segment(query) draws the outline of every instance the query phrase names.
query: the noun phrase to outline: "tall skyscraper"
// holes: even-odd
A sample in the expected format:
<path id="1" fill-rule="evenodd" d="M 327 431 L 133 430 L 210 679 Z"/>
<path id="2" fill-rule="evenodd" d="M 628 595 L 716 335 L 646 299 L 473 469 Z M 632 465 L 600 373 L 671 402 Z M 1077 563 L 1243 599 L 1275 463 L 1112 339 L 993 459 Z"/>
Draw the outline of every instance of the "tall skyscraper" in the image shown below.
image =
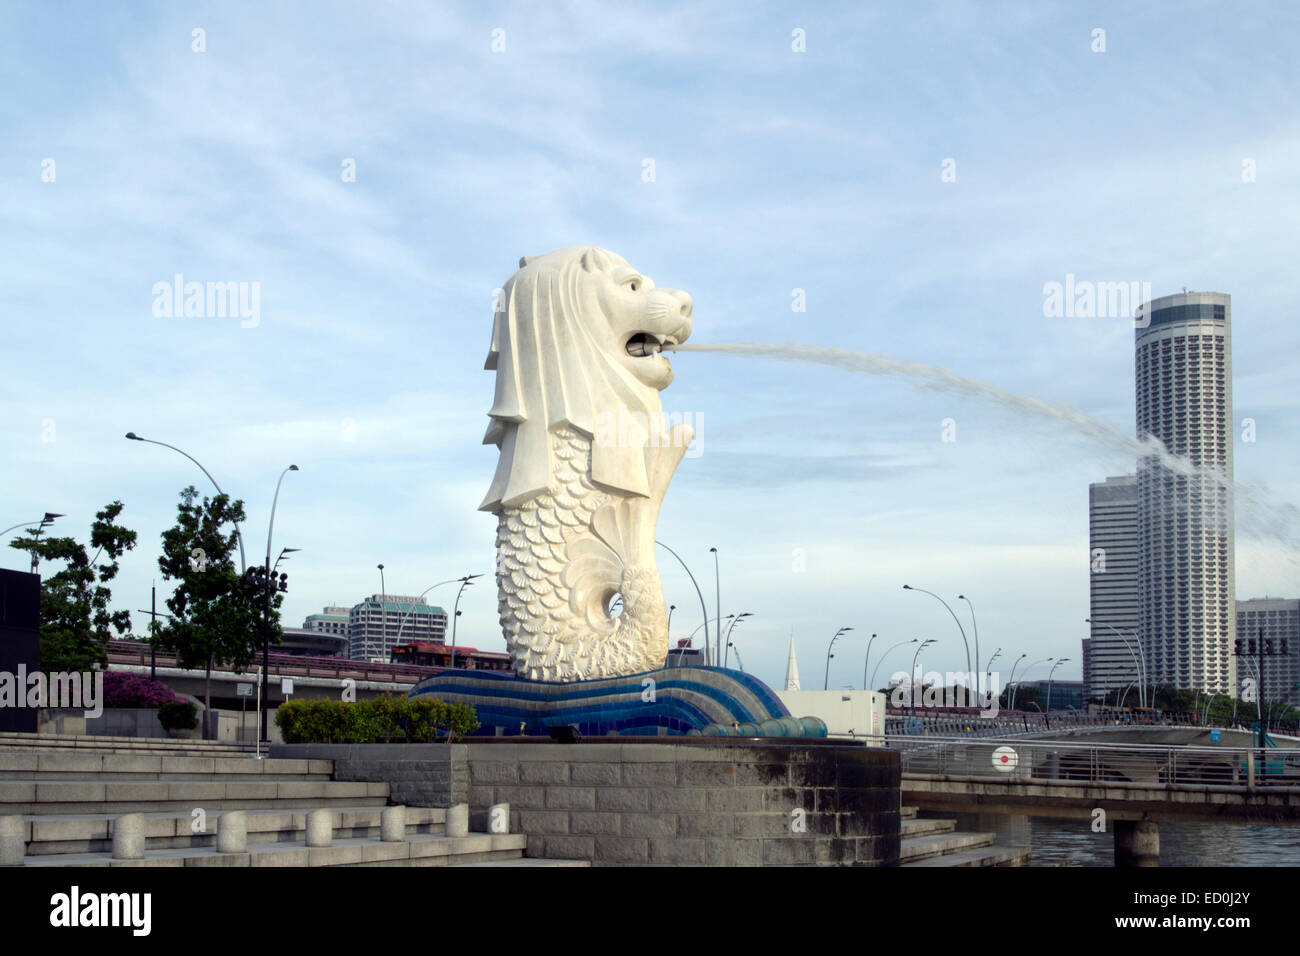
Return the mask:
<path id="1" fill-rule="evenodd" d="M 1136 476 L 1108 477 L 1104 482 L 1089 485 L 1090 607 L 1090 636 L 1087 640 L 1087 659 L 1084 678 L 1084 696 L 1089 700 L 1114 691 L 1123 692 L 1129 685 L 1139 681 L 1138 651 L 1138 486 Z M 1131 704 L 1140 698 L 1142 692 L 1136 689 L 1125 701 Z"/>
<path id="2" fill-rule="evenodd" d="M 1208 471 L 1203 475 L 1184 475 L 1163 466 L 1155 455 L 1139 460 L 1137 483 L 1139 633 L 1149 681 L 1208 692 L 1230 693 L 1234 685 L 1235 661 L 1231 652 L 1236 632 L 1232 481 L 1233 449 L 1230 295 L 1187 292 L 1151 300 L 1140 309 L 1135 332 L 1136 425 L 1138 438 L 1157 437 L 1169 451 Z"/>

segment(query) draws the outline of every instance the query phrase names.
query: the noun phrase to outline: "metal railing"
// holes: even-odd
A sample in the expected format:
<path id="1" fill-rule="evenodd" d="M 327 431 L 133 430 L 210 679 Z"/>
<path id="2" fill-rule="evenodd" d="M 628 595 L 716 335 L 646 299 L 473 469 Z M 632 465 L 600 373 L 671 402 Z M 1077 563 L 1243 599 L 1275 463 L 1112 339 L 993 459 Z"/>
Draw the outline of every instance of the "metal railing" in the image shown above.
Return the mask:
<path id="1" fill-rule="evenodd" d="M 1033 740 L 1022 738 L 983 738 L 898 735 L 886 733 L 885 745 L 901 752 L 902 773 L 1016 782 L 1062 781 L 1106 785 L 1128 785 L 1249 788 L 1260 786 L 1300 787 L 1300 750 L 1155 745 L 1151 744 L 1104 744 Z"/>

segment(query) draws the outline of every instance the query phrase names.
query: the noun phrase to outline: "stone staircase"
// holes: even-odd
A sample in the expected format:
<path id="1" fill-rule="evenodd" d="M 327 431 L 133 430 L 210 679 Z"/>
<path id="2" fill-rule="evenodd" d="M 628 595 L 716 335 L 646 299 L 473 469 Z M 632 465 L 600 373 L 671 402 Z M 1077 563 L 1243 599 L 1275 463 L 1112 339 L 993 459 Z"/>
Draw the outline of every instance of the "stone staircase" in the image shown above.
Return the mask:
<path id="1" fill-rule="evenodd" d="M 446 836 L 447 809 L 405 808 L 404 828 L 390 841 L 381 841 L 381 818 L 389 798 L 388 783 L 335 781 L 330 760 L 255 759 L 245 747 L 194 741 L 0 734 L 0 857 L 15 853 L 20 840 L 22 866 L 130 867 L 179 866 L 586 866 L 583 861 L 525 859 L 526 835 L 474 833 Z M 240 829 L 246 834 L 237 852 L 217 852 L 217 834 L 222 816 L 242 810 Z M 125 847 L 129 829 L 142 830 L 143 857 L 114 859 L 115 835 Z M 325 810 L 325 826 L 329 845 L 308 845 L 309 815 Z"/>
<path id="2" fill-rule="evenodd" d="M 1030 853 L 1028 848 L 994 846 L 994 833 L 961 833 L 956 831 L 956 821 L 949 819 L 922 819 L 917 817 L 917 807 L 901 807 L 901 824 L 900 865 L 904 867 L 965 867 L 1020 866 L 1027 865 Z"/>

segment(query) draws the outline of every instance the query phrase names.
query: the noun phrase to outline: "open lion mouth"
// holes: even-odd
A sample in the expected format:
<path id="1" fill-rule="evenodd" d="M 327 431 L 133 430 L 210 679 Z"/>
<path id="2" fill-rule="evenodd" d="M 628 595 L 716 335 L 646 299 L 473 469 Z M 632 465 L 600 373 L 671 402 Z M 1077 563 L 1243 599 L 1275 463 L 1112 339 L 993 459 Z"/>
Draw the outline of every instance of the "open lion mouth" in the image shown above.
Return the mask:
<path id="1" fill-rule="evenodd" d="M 628 339 L 625 347 L 628 354 L 634 357 L 641 358 L 655 355 L 659 353 L 666 347 L 670 348 L 678 344 L 676 339 L 670 336 L 661 336 L 648 332 L 637 332 Z"/>

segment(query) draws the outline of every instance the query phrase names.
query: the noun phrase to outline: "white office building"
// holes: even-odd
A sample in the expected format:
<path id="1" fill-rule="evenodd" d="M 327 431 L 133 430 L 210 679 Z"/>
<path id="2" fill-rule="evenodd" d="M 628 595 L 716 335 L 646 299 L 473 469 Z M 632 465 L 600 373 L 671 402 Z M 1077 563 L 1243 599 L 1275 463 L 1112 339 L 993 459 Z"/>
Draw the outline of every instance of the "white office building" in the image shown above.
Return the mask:
<path id="1" fill-rule="evenodd" d="M 1253 681 L 1254 693 L 1245 693 L 1258 701 L 1261 678 L 1264 698 L 1270 704 L 1282 700 L 1292 706 L 1300 706 L 1300 623 L 1300 599 L 1258 598 L 1236 602 L 1237 628 L 1237 674 L 1239 691 L 1249 691 L 1252 687 L 1246 682 Z"/>
<path id="2" fill-rule="evenodd" d="M 1138 488 L 1136 475 L 1109 478 L 1089 486 L 1090 635 L 1085 646 L 1084 699 L 1088 701 L 1134 685 L 1132 703 L 1140 698 L 1138 634 Z"/>
<path id="3" fill-rule="evenodd" d="M 1215 475 L 1185 475 L 1162 465 L 1156 456 L 1148 455 L 1139 460 L 1137 480 L 1138 567 L 1137 578 L 1138 628 L 1150 682 L 1206 692 L 1229 693 L 1234 686 L 1235 663 L 1232 652 L 1236 629 L 1232 483 L 1233 447 L 1230 298 L 1227 294 L 1187 292 L 1155 299 L 1140 308 L 1135 333 L 1136 424 L 1138 438 L 1157 437 L 1169 452 L 1186 458 Z"/>
<path id="4" fill-rule="evenodd" d="M 373 594 L 349 610 L 349 659 L 361 661 L 390 662 L 392 649 L 401 644 L 420 642 L 443 644 L 446 640 L 448 614 L 440 607 L 428 605 L 422 597 L 417 596 Z"/>

